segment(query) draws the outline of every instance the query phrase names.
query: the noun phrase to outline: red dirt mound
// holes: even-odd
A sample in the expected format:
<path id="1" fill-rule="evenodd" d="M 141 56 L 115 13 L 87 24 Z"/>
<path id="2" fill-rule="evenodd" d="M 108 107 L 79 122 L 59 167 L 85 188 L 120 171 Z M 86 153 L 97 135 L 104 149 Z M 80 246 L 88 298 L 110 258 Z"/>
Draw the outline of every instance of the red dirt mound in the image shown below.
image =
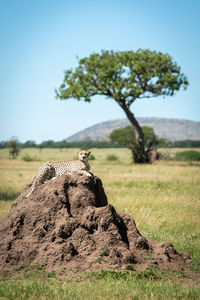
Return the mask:
<path id="1" fill-rule="evenodd" d="M 168 269 L 182 270 L 185 264 L 191 261 L 188 255 L 180 253 L 174 249 L 170 243 L 164 242 L 162 243 L 148 240 L 140 234 L 131 216 L 117 213 L 112 205 L 108 205 L 106 196 L 101 181 L 98 177 L 89 177 L 75 174 L 73 175 L 57 177 L 55 180 L 46 182 L 38 187 L 29 198 L 25 197 L 30 188 L 29 184 L 15 201 L 10 211 L 6 217 L 0 221 L 0 270 L 11 270 L 21 265 L 38 264 L 47 268 L 58 270 L 64 267 L 68 270 L 103 269 L 123 269 L 130 268 L 130 264 L 134 264 L 136 270 L 143 270 L 149 265 L 156 265 L 161 268 Z"/>

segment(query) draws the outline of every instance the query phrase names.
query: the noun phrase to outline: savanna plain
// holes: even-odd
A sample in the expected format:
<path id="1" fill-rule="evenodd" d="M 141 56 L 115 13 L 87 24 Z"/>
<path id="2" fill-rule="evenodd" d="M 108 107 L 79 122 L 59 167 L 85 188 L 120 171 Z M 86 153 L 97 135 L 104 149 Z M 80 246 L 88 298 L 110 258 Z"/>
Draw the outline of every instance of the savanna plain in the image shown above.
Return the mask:
<path id="1" fill-rule="evenodd" d="M 149 239 L 160 241 L 168 241 L 180 252 L 188 253 L 192 259 L 200 263 L 200 162 L 160 161 L 147 165 L 136 165 L 131 162 L 131 155 L 127 149 L 91 149 L 94 159 L 90 161 L 91 171 L 101 179 L 109 202 L 120 213 L 127 213 L 133 217 L 141 234 Z M 0 299 L 200 299 L 200 289 L 198 285 L 198 277 L 200 273 L 200 268 L 198 264 L 187 266 L 196 272 L 196 276 L 186 275 L 180 272 L 151 269 L 142 272 L 105 270 L 98 272 L 84 272 L 77 274 L 66 274 L 65 268 L 59 273 L 46 271 L 38 266 L 22 266 L 13 272 L 0 272 Z M 22 149 L 17 159 L 9 159 L 9 149 L 0 149 L 0 218 L 6 216 L 13 202 L 27 184 L 31 182 L 36 174 L 39 166 L 46 160 L 71 160 L 75 158 L 75 152 L 79 149 Z M 31 161 L 25 161 L 21 158 L 27 155 L 35 159 Z M 107 160 L 110 154 L 117 156 L 117 160 Z M 171 156 L 181 149 L 171 149 Z"/>

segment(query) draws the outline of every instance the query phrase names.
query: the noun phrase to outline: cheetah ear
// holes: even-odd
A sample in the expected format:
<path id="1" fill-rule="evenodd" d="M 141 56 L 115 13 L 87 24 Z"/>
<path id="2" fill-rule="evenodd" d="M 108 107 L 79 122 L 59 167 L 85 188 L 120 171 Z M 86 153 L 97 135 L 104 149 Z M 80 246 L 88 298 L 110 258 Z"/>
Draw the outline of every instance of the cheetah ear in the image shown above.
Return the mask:
<path id="1" fill-rule="evenodd" d="M 91 151 L 89 151 L 87 152 L 88 156 L 91 154 Z"/>

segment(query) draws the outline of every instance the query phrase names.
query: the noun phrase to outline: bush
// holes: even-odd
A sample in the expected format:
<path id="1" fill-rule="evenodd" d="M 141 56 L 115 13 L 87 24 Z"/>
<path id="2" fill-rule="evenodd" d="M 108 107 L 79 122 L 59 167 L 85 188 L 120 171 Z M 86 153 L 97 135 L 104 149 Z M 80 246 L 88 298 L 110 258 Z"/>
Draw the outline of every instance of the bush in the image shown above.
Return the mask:
<path id="1" fill-rule="evenodd" d="M 175 160 L 184 161 L 200 161 L 200 152 L 191 150 L 192 151 L 184 151 L 177 153 L 176 152 L 175 159 Z"/>
<path id="2" fill-rule="evenodd" d="M 90 155 L 88 160 L 95 160 L 95 158 L 93 154 Z"/>
<path id="3" fill-rule="evenodd" d="M 118 159 L 118 157 L 113 154 L 111 154 L 107 156 L 106 160 L 109 161 L 117 161 Z"/>
<path id="4" fill-rule="evenodd" d="M 22 158 L 23 161 L 28 161 L 26 162 L 35 161 L 40 161 L 40 159 L 36 156 L 30 156 L 30 155 L 26 153 Z"/>

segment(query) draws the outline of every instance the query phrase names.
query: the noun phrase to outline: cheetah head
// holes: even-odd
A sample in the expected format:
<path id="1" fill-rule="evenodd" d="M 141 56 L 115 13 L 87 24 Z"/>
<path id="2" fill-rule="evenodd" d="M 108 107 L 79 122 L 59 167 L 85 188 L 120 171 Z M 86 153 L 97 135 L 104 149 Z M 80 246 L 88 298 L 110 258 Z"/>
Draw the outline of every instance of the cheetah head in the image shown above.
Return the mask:
<path id="1" fill-rule="evenodd" d="M 85 161 L 88 160 L 89 156 L 91 152 L 90 151 L 80 150 L 82 151 L 78 152 L 78 156 L 81 161 Z"/>

